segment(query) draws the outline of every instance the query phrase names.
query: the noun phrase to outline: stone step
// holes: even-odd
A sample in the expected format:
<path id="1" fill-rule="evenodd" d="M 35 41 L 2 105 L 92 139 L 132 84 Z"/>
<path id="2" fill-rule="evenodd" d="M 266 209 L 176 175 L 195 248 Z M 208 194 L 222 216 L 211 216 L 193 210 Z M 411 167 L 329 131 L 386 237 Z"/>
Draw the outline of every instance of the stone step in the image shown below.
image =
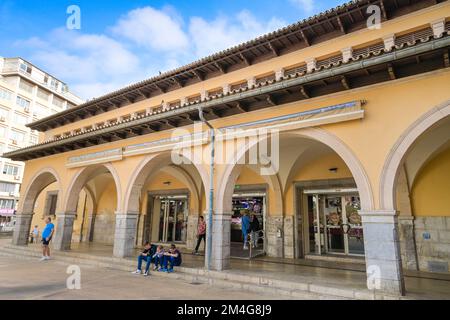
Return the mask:
<path id="1" fill-rule="evenodd" d="M 265 275 L 261 276 L 256 274 L 240 273 L 236 270 L 218 271 L 209 271 L 198 268 L 178 267 L 175 273 L 169 274 L 158 272 L 152 272 L 152 275 L 181 279 L 193 283 L 207 283 L 211 285 L 257 292 L 288 296 L 299 299 L 360 299 L 364 300 L 383 299 L 404 299 L 407 297 L 390 296 L 375 294 L 368 290 L 361 290 L 345 288 L 340 288 L 328 285 L 310 283 L 310 281 L 289 281 L 272 278 Z M 101 256 L 96 256 L 91 254 L 70 252 L 53 251 L 53 256 L 56 261 L 72 264 L 86 265 L 123 271 L 132 271 L 136 266 L 136 262 L 132 260 Z M 0 254 L 22 258 L 38 259 L 41 255 L 40 249 L 26 246 L 16 246 L 8 244 L 0 248 Z"/>

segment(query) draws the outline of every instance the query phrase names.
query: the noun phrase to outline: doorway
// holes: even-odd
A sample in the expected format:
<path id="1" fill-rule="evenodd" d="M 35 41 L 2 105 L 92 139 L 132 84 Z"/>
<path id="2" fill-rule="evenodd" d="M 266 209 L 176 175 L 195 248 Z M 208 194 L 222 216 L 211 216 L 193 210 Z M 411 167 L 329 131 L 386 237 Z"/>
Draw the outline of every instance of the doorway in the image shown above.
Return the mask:
<path id="1" fill-rule="evenodd" d="M 358 212 L 360 209 L 360 199 L 356 189 L 348 189 L 312 190 L 304 190 L 303 195 L 305 199 L 307 217 L 305 221 L 307 231 L 306 233 L 308 238 L 306 242 L 308 248 L 307 252 L 318 255 L 331 254 L 350 256 L 364 256 L 364 238 L 361 217 Z"/>
<path id="2" fill-rule="evenodd" d="M 240 192 L 236 191 L 233 195 L 232 201 L 233 215 L 232 213 L 230 234 L 231 240 L 231 256 L 241 258 L 248 258 L 251 256 L 262 255 L 265 251 L 265 235 L 264 237 L 266 210 L 266 195 L 265 191 L 242 191 Z M 257 234 L 259 238 L 256 247 L 245 249 L 243 248 L 242 219 L 243 214 L 255 215 L 259 223 L 261 232 Z"/>
<path id="3" fill-rule="evenodd" d="M 151 242 L 164 243 L 186 243 L 187 235 L 188 203 L 188 195 L 159 195 L 152 197 L 152 209 L 151 218 L 149 223 L 150 227 L 149 231 Z"/>

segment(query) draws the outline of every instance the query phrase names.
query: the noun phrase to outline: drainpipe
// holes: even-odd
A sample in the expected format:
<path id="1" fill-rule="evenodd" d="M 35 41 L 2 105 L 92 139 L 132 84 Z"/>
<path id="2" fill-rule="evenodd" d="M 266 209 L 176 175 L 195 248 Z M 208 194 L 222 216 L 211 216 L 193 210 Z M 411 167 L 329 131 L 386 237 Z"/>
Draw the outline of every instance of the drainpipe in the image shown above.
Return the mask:
<path id="1" fill-rule="evenodd" d="M 213 126 L 205 119 L 203 114 L 203 110 L 201 106 L 198 107 L 199 116 L 200 120 L 209 127 L 210 131 L 211 139 L 211 152 L 210 175 L 210 188 L 209 197 L 208 220 L 208 231 L 206 245 L 206 267 L 208 271 L 211 269 L 212 243 L 212 229 L 213 209 L 214 187 L 214 168 L 215 146 L 215 130 Z"/>

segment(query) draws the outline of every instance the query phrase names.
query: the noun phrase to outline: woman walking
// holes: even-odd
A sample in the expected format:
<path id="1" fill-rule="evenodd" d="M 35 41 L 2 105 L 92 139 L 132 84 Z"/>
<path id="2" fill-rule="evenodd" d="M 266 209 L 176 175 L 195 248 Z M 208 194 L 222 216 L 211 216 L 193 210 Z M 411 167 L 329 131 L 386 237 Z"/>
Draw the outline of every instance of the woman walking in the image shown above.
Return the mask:
<path id="1" fill-rule="evenodd" d="M 200 216 L 199 219 L 198 227 L 197 232 L 197 244 L 195 249 L 194 254 L 198 255 L 198 250 L 200 246 L 202 239 L 203 239 L 206 247 L 206 224 L 203 216 Z"/>

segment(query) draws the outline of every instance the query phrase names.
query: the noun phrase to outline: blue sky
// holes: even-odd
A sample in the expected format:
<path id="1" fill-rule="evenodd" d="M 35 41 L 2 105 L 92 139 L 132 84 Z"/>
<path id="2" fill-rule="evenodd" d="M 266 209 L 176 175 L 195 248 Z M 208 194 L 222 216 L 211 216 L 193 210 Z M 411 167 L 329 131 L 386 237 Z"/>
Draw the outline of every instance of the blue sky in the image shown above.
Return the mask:
<path id="1" fill-rule="evenodd" d="M 134 82 L 148 78 L 162 71 L 167 71 L 207 55 L 251 39 L 257 36 L 274 30 L 345 2 L 344 0 L 240 0 L 175 1 L 145 0 L 32 0 L 0 0 L 0 56 L 21 56 L 69 84 L 72 90 L 85 99 L 96 97 Z M 69 5 L 79 5 L 81 12 L 81 30 L 69 30 L 65 24 L 69 16 L 66 12 Z"/>

